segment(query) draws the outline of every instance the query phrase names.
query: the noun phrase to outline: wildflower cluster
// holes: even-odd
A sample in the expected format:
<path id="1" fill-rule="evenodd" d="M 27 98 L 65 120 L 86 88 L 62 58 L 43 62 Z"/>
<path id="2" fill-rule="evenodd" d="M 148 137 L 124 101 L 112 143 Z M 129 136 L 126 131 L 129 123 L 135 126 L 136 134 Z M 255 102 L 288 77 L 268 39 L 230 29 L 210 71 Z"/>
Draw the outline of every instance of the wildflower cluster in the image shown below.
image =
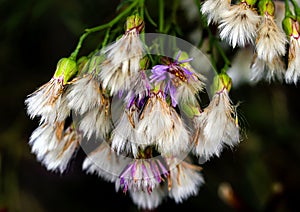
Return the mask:
<path id="1" fill-rule="evenodd" d="M 299 8 L 295 0 L 291 0 L 294 11 L 292 13 L 288 0 L 285 1 L 285 12 L 284 19 L 280 20 L 278 12 L 276 15 L 276 2 L 272 0 L 240 0 L 236 2 L 225 0 L 207 0 L 202 4 L 201 11 L 207 18 L 209 24 L 213 23 L 218 25 L 219 34 L 221 39 L 229 43 L 233 48 L 238 47 L 245 47 L 250 45 L 254 47 L 253 59 L 250 65 L 251 71 L 251 80 L 258 81 L 265 78 L 269 81 L 276 80 L 285 80 L 286 83 L 292 83 L 296 84 L 300 77 L 299 60 L 299 45 L 298 41 L 299 35 Z"/>
<path id="2" fill-rule="evenodd" d="M 167 51 L 162 40 L 154 39 L 148 44 L 145 31 L 146 24 L 152 24 L 160 32 L 169 32 L 175 23 L 171 22 L 164 28 L 163 1 L 159 1 L 159 24 L 154 23 L 145 7 L 144 0 L 133 0 L 124 3 L 127 7 L 114 19 L 109 23 L 87 30 L 81 38 L 77 47 L 70 57 L 60 58 L 52 78 L 26 98 L 25 102 L 29 118 L 39 118 L 39 125 L 32 133 L 29 140 L 32 152 L 48 170 L 64 173 L 81 147 L 88 154 L 82 165 L 82 170 L 89 174 L 94 174 L 115 185 L 115 189 L 129 195 L 134 203 L 141 209 L 155 209 L 167 198 L 173 199 L 177 204 L 196 194 L 204 182 L 201 163 L 220 156 L 225 147 L 234 148 L 241 140 L 239 121 L 236 112 L 236 107 L 230 99 L 230 93 L 233 83 L 227 72 L 230 66 L 229 60 L 219 43 L 218 38 L 233 48 L 244 48 L 253 47 L 250 64 L 252 80 L 283 80 L 287 83 L 297 84 L 300 77 L 300 48 L 299 37 L 300 9 L 295 0 L 285 1 L 285 12 L 281 19 L 276 9 L 278 2 L 270 0 L 241 0 L 237 1 L 215 0 L 195 1 L 201 19 L 206 25 L 202 26 L 209 40 L 213 78 L 213 82 L 202 68 L 207 64 L 200 64 L 199 68 L 194 63 L 201 61 L 191 52 L 184 49 L 175 41 Z M 88 55 L 77 58 L 82 42 L 90 33 L 105 30 L 107 30 L 100 46 Z M 224 63 L 217 63 L 213 50 L 217 50 Z M 202 99 L 203 95 L 209 95 L 211 100 L 207 103 Z M 124 30 L 120 27 L 112 28 L 121 22 L 126 25 Z M 217 27 L 218 37 L 212 32 L 213 26 Z M 90 145 L 87 151 L 85 145 Z"/>

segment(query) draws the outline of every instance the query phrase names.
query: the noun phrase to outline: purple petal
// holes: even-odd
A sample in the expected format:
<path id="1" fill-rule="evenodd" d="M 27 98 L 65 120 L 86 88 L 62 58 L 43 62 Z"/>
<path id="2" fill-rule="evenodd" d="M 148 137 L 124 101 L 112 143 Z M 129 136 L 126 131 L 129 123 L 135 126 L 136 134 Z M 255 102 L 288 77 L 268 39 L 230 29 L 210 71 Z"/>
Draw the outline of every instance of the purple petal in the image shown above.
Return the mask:
<path id="1" fill-rule="evenodd" d="M 182 52 L 180 49 L 175 59 L 175 63 L 177 63 Z"/>
<path id="2" fill-rule="evenodd" d="M 173 106 L 176 107 L 177 103 L 175 96 L 176 92 L 176 87 L 172 85 L 171 84 L 169 91 L 170 91 L 170 95 L 172 103 Z"/>
<path id="3" fill-rule="evenodd" d="M 193 59 L 194 58 L 190 58 L 183 60 L 177 62 L 180 64 L 192 61 Z"/>

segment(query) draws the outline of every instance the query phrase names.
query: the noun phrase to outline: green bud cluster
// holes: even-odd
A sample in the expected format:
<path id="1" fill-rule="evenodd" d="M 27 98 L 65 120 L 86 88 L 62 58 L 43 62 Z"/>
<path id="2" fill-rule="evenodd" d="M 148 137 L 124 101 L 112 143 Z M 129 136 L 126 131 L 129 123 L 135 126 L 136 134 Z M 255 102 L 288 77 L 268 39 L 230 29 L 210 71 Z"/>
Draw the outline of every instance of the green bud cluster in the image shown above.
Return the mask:
<path id="1" fill-rule="evenodd" d="M 274 16 L 275 12 L 275 5 L 273 1 L 271 0 L 260 0 L 258 4 L 258 7 L 261 15 L 267 14 L 271 16 Z"/>

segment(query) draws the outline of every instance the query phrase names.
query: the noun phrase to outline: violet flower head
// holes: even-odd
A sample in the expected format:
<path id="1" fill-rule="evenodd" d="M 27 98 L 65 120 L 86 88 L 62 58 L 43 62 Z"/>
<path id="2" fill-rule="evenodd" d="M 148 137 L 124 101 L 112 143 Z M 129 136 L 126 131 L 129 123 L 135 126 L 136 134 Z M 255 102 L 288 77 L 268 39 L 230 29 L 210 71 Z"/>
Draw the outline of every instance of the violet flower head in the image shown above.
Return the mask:
<path id="1" fill-rule="evenodd" d="M 164 95 L 165 95 L 169 94 L 172 102 L 172 106 L 176 106 L 177 105 L 177 101 L 175 96 L 177 89 L 181 82 L 189 82 L 191 77 L 193 77 L 193 73 L 186 68 L 182 66 L 181 65 L 181 64 L 186 63 L 192 60 L 194 58 L 190 58 L 185 60 L 178 61 L 181 54 L 180 50 L 174 61 L 172 61 L 168 58 L 163 61 L 166 65 L 157 65 L 152 68 L 152 74 L 150 77 L 150 82 L 153 83 L 153 82 L 157 83 L 166 82 L 161 85 L 161 86 L 165 86 L 161 89 L 164 89 Z"/>
<path id="2" fill-rule="evenodd" d="M 138 191 L 142 191 L 150 193 L 162 182 L 168 177 L 169 173 L 167 169 L 160 160 L 156 159 L 138 159 L 128 165 L 120 175 L 120 181 L 118 182 L 116 187 L 122 187 L 124 194 L 129 190 L 134 192 Z"/>

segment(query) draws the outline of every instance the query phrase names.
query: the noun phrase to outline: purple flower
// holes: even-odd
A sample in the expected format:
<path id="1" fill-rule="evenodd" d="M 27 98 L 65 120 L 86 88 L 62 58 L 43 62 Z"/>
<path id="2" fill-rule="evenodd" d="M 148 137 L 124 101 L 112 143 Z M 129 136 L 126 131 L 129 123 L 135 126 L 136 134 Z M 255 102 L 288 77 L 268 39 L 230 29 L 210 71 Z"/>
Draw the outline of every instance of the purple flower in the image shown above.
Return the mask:
<path id="1" fill-rule="evenodd" d="M 191 58 L 184 60 L 179 61 L 179 58 L 181 54 L 180 50 L 174 61 L 172 61 L 169 59 L 165 59 L 166 65 L 157 65 L 152 68 L 152 74 L 150 77 L 151 81 L 149 82 L 154 83 L 152 82 L 158 83 L 164 81 L 165 81 L 164 88 L 160 88 L 164 90 L 164 95 L 169 94 L 172 102 L 172 106 L 176 106 L 177 105 L 177 101 L 175 97 L 176 92 L 177 88 L 180 84 L 180 82 L 189 82 L 190 78 L 192 77 L 193 73 L 181 65 L 182 64 L 188 62 L 192 60 L 192 58 Z"/>
<path id="2" fill-rule="evenodd" d="M 120 184 L 123 189 L 124 194 L 129 190 L 134 191 L 132 192 L 139 191 L 146 191 L 150 194 L 154 188 L 155 188 L 169 176 L 169 172 L 160 160 L 156 159 L 139 159 L 134 161 L 126 167 L 120 176 Z"/>

